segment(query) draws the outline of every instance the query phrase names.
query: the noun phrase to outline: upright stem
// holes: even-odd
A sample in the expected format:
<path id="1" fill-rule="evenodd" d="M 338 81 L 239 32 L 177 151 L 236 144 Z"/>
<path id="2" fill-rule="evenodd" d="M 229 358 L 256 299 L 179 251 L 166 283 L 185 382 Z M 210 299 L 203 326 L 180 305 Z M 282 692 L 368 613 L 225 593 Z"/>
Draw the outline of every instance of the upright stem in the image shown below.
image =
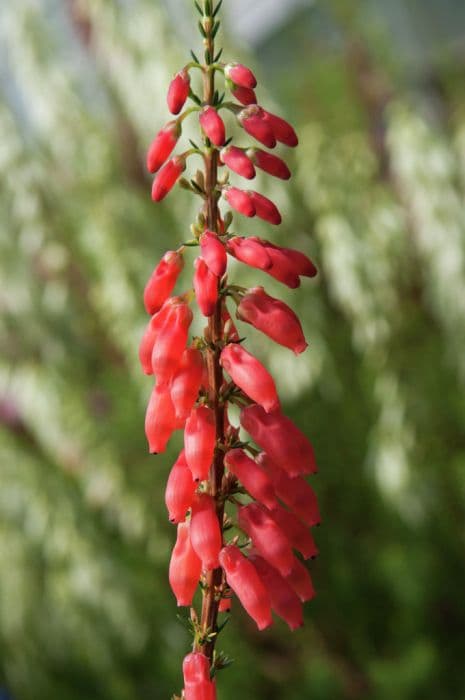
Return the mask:
<path id="1" fill-rule="evenodd" d="M 217 446 L 224 443 L 224 405 L 219 399 L 223 378 L 223 372 L 219 361 L 223 334 L 222 309 L 222 300 L 219 294 L 214 313 L 208 320 L 208 341 L 210 346 L 207 356 L 209 386 L 208 399 L 215 416 Z M 217 635 L 206 637 L 216 632 L 220 593 L 223 582 L 221 567 L 207 573 L 203 595 L 201 618 L 202 642 L 198 646 L 198 650 L 203 652 L 212 662 Z M 214 232 L 218 230 L 217 181 L 218 152 L 207 144 L 207 152 L 205 156 L 205 168 L 206 216 L 208 229 Z M 213 463 L 210 469 L 208 487 L 210 493 L 216 502 L 217 512 L 221 532 L 223 527 L 224 503 L 219 497 L 224 473 L 223 452 L 216 446 Z M 207 66 L 213 63 L 214 55 L 214 41 L 211 33 L 213 21 L 211 17 L 206 17 L 204 22 L 206 57 Z M 214 88 L 215 71 L 207 69 L 204 74 L 204 104 L 213 105 L 215 86 Z M 220 280 L 218 280 L 218 292 L 220 287 Z"/>

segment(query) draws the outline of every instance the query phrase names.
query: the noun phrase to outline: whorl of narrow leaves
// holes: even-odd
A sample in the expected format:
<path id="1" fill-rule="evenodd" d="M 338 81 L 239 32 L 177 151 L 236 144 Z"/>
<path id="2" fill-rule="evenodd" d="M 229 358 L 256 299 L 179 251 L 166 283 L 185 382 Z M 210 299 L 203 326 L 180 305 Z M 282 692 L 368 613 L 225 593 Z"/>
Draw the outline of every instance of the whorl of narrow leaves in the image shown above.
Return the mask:
<path id="1" fill-rule="evenodd" d="M 184 430 L 184 447 L 168 476 L 165 497 L 169 520 L 179 529 L 169 568 L 169 583 L 179 606 L 192 606 L 197 589 L 202 595 L 201 616 L 192 607 L 193 651 L 183 659 L 184 700 L 216 699 L 215 672 L 224 666 L 213 653 L 219 631 L 218 614 L 230 610 L 233 593 L 261 630 L 272 624 L 272 610 L 294 630 L 303 624 L 302 603 L 315 595 L 310 575 L 298 557 L 314 558 L 318 550 L 308 528 L 321 522 L 315 494 L 303 476 L 317 471 L 313 451 L 308 438 L 282 413 L 274 379 L 262 362 L 243 347 L 242 338 L 231 317 L 231 307 L 236 304 L 236 318 L 255 327 L 269 338 L 299 355 L 308 347 L 298 316 L 285 303 L 267 294 L 261 285 L 248 290 L 231 284 L 226 275 L 229 255 L 295 289 L 304 277 L 313 277 L 317 270 L 305 254 L 258 238 L 229 234 L 232 212 L 219 209 L 228 206 L 246 217 L 257 216 L 275 226 L 282 222 L 277 206 L 261 193 L 229 184 L 229 170 L 251 181 L 258 169 L 285 181 L 291 176 L 285 161 L 250 142 L 245 147 L 234 142 L 237 134 L 248 135 L 270 149 L 281 143 L 294 148 L 299 141 L 290 123 L 257 105 L 256 78 L 250 69 L 237 62 L 222 63 L 213 43 L 219 27 L 219 2 L 194 3 L 201 16 L 199 24 L 205 51 L 204 65 L 195 57 L 174 76 L 166 96 L 170 112 L 178 117 L 164 125 L 151 143 L 147 156 L 147 169 L 155 174 L 151 198 L 158 203 L 178 182 L 201 199 L 199 215 L 191 228 L 194 238 L 164 256 L 155 267 L 144 291 L 144 305 L 151 317 L 138 350 L 143 371 L 156 377 L 144 422 L 150 453 L 163 452 L 174 430 Z M 191 140 L 191 149 L 172 155 L 182 136 L 182 120 L 197 112 L 200 148 Z M 207 324 L 201 337 L 189 337 L 194 299 Z M 192 269 L 192 288 L 171 297 L 186 262 Z M 228 411 L 233 403 L 240 408 L 240 424 L 256 445 L 239 440 L 239 427 L 230 423 Z M 192 157 L 201 158 L 204 170 L 193 172 L 191 180 L 180 178 Z M 227 134 L 225 110 L 236 116 L 236 130 Z M 223 79 L 226 98 L 214 87 L 217 76 Z M 188 263 L 187 250 L 198 245 L 198 254 Z M 197 95 L 194 73 L 198 72 L 202 93 Z"/>

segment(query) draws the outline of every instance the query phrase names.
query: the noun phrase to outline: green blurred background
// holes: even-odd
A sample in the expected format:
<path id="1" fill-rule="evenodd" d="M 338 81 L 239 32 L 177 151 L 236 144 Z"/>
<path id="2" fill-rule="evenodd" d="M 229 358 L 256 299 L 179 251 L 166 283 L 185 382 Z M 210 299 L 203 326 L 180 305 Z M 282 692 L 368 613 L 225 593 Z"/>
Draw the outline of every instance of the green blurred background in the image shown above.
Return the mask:
<path id="1" fill-rule="evenodd" d="M 280 204 L 285 221 L 278 231 L 236 217 L 235 232 L 259 235 L 306 251 L 315 261 L 321 274 L 292 292 L 237 264 L 232 273 L 237 282 L 261 284 L 293 305 L 301 316 L 311 348 L 298 359 L 247 328 L 250 345 L 275 374 L 286 411 L 313 440 L 321 469 L 314 481 L 325 522 L 316 534 L 321 556 L 311 569 L 319 596 L 307 606 L 305 628 L 291 635 L 280 621 L 261 635 L 237 607 L 219 646 L 237 661 L 219 676 L 220 700 L 352 700 L 460 700 L 465 698 L 464 512 L 465 508 L 465 4 L 460 0 L 326 0 L 299 2 L 225 0 L 225 56 L 249 63 L 258 75 L 260 102 L 296 123 L 301 146 L 285 156 L 295 173 L 289 184 L 260 179 L 257 186 Z M 140 295 L 146 279 L 163 252 L 186 239 L 197 201 L 179 189 L 158 207 L 150 203 L 150 180 L 144 171 L 144 150 L 168 117 L 164 95 L 170 77 L 200 45 L 189 0 L 4 0 L 0 8 L 0 170 L 1 174 L 0 289 L 0 698 L 19 700 L 164 700 L 181 687 L 180 662 L 189 642 L 167 583 L 167 564 L 175 533 L 167 521 L 162 497 L 167 473 L 182 440 L 178 432 L 165 456 L 149 458 L 142 426 L 151 382 L 140 374 L 137 347 L 146 320 Z"/>

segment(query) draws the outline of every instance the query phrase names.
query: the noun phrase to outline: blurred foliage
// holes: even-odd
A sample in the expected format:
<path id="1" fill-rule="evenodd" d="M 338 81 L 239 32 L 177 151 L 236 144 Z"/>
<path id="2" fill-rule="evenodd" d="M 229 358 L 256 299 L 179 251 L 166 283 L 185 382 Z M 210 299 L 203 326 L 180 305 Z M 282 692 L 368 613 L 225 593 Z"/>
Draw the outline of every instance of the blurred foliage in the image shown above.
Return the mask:
<path id="1" fill-rule="evenodd" d="M 262 284 L 300 311 L 311 346 L 306 356 L 296 359 L 247 328 L 252 346 L 274 371 L 288 413 L 312 438 L 322 471 L 316 482 L 325 522 L 316 534 L 322 555 L 313 569 L 318 598 L 307 607 L 305 628 L 291 636 L 278 621 L 273 630 L 259 635 L 237 606 L 221 641 L 236 663 L 220 676 L 221 698 L 303 699 L 456 700 L 465 696 L 464 514 L 465 498 L 465 121 L 463 4 L 459 2 L 393 3 L 320 1 L 293 17 L 251 55 L 229 54 L 251 61 L 268 93 L 260 87 L 260 98 L 296 121 L 302 145 L 288 157 L 297 172 L 290 185 L 260 182 L 282 207 L 285 225 L 271 232 L 257 222 L 236 221 L 236 232 L 264 235 L 311 253 L 320 268 L 319 278 L 290 294 L 258 273 L 233 265 L 236 280 Z M 189 642 L 167 583 L 167 564 L 175 533 L 165 519 L 163 485 L 181 439 L 178 434 L 166 455 L 153 459 L 147 455 L 142 421 L 151 383 L 140 375 L 136 350 L 145 321 L 140 292 L 160 254 L 186 238 L 193 206 L 188 193 L 178 192 L 154 208 L 142 162 L 148 141 L 167 117 L 164 94 L 169 77 L 187 56 L 162 9 L 154 0 L 19 0 L 1 5 L 0 200 L 1 331 L 0 396 L 0 692 L 19 700 L 123 700 L 168 698 L 181 687 L 180 662 Z"/>

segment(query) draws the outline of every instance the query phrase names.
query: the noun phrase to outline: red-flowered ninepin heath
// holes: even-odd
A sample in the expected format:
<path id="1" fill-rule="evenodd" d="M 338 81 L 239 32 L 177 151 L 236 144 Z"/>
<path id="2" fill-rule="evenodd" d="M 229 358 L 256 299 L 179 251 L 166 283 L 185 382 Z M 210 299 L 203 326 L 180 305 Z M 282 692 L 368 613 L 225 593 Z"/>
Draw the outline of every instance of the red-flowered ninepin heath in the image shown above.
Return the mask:
<path id="1" fill-rule="evenodd" d="M 147 170 L 153 174 L 152 201 L 161 202 L 177 184 L 199 198 L 200 208 L 186 238 L 178 231 L 179 247 L 165 253 L 152 271 L 144 291 L 144 307 L 150 317 L 138 348 L 142 371 L 154 379 L 146 413 L 145 430 L 150 454 L 163 453 L 175 431 L 182 431 L 183 446 L 167 474 L 165 501 L 168 520 L 178 528 L 169 566 L 169 582 L 178 606 L 191 607 L 192 649 L 183 659 L 181 690 L 172 700 L 217 700 L 217 673 L 228 664 L 224 655 L 215 653 L 223 615 L 229 614 L 233 596 L 261 631 L 272 625 L 274 612 L 294 631 L 303 624 L 303 604 L 315 595 L 311 576 L 302 560 L 312 560 L 319 552 L 309 528 L 321 523 L 316 496 L 306 477 L 317 469 L 311 441 L 283 412 L 274 378 L 261 360 L 261 347 L 257 346 L 257 357 L 248 351 L 242 331 L 251 326 L 260 331 L 262 342 L 273 341 L 299 355 L 308 347 L 299 317 L 288 305 L 264 291 L 260 277 L 267 275 L 294 290 L 304 278 L 316 275 L 315 264 L 303 253 L 255 236 L 245 236 L 241 228 L 247 221 L 238 216 L 232 233 L 233 212 L 249 218 L 256 216 L 275 226 L 282 222 L 276 203 L 259 192 L 232 184 L 230 177 L 252 180 L 258 169 L 285 182 L 292 174 L 282 157 L 266 150 L 281 144 L 295 148 L 299 139 L 290 123 L 258 105 L 257 82 L 251 69 L 236 61 L 223 62 L 214 42 L 219 28 L 220 0 L 197 0 L 205 62 L 191 52 L 192 59 L 172 78 L 167 95 L 168 109 L 177 117 L 160 127 L 147 151 Z M 228 262 L 233 259 L 257 271 L 257 285 L 247 289 L 232 282 Z M 176 153 L 176 148 L 183 139 L 182 124 L 191 115 L 199 132 Z M 200 159 L 204 170 L 191 169 L 191 158 Z M 176 290 L 190 270 L 184 290 Z M 224 118 L 228 110 L 237 121 Z M 192 323 L 195 313 L 201 324 Z"/>

